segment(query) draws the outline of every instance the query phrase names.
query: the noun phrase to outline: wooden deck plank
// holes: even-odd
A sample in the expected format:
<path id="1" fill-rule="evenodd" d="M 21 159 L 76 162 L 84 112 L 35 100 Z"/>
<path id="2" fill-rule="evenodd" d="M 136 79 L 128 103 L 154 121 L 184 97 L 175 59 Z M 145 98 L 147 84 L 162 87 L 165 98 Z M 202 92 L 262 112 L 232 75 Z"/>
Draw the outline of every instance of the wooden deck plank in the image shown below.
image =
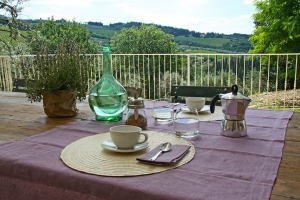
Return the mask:
<path id="1" fill-rule="evenodd" d="M 278 183 L 273 186 L 272 194 L 279 196 L 283 196 L 288 198 L 299 199 L 300 199 L 300 189 L 299 191 L 300 186 L 299 181 L 293 181 L 286 179 L 282 180 L 278 178 L 277 177 Z"/>
<path id="2" fill-rule="evenodd" d="M 291 141 L 300 142 L 300 114 L 298 113 L 294 113 L 294 114 L 290 121 L 288 125 L 288 129 L 287 129 L 288 131 L 286 133 L 285 141 Z M 288 144 L 287 146 L 289 146 Z"/>
<path id="3" fill-rule="evenodd" d="M 300 113 L 294 113 L 288 125 L 285 140 L 285 144 L 283 150 L 283 156 L 279 167 L 278 174 L 273 187 L 270 200 L 273 200 L 300 199 L 300 122 Z"/>
<path id="4" fill-rule="evenodd" d="M 59 118 L 51 118 L 46 116 L 43 110 L 42 103 L 40 102 L 31 102 L 27 100 L 25 93 L 9 92 L 0 92 L 0 144 L 16 140 L 28 136 L 34 135 L 51 129 L 58 126 L 81 119 L 83 119 L 94 116 L 94 114 L 89 107 L 87 100 L 77 103 L 77 107 L 79 110 L 79 114 L 73 117 Z"/>
<path id="5" fill-rule="evenodd" d="M 280 196 L 272 194 L 271 195 L 270 199 L 273 200 L 295 200 L 295 198 L 290 197 Z"/>

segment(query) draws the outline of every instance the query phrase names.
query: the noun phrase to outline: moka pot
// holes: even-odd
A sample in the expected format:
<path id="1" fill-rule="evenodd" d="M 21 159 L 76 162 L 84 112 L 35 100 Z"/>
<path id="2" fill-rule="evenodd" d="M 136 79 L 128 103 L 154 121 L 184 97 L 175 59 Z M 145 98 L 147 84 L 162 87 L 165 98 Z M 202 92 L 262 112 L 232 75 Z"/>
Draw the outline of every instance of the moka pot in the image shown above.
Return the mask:
<path id="1" fill-rule="evenodd" d="M 210 105 L 210 109 L 211 113 L 214 113 L 215 107 L 215 103 L 219 100 L 221 100 L 222 111 L 224 115 L 224 117 L 221 124 L 221 129 L 220 134 L 224 136 L 231 137 L 243 137 L 247 135 L 247 130 L 245 118 L 245 113 L 248 106 L 251 101 L 251 99 L 245 96 L 238 92 L 238 86 L 233 84 L 232 88 L 232 92 L 225 94 L 218 94 L 214 96 Z"/>

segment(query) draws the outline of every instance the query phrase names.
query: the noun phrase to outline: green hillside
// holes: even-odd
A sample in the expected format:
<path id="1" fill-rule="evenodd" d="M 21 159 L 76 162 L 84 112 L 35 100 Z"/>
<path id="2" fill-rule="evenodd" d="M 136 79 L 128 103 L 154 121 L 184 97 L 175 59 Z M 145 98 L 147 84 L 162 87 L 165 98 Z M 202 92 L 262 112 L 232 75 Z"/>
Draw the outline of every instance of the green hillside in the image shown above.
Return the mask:
<path id="1" fill-rule="evenodd" d="M 163 26 L 152 24 L 148 25 L 154 25 L 161 29 L 165 32 L 174 36 L 175 41 L 180 47 L 183 52 L 189 49 L 200 50 L 204 50 L 212 52 L 231 53 L 247 53 L 251 49 L 251 45 L 248 39 L 250 35 L 242 34 L 234 34 L 228 35 L 216 33 L 201 33 L 185 29 Z M 88 23 L 88 28 L 93 39 L 100 43 L 109 42 L 110 38 L 116 33 L 120 33 L 123 28 L 129 28 L 134 26 L 139 27 L 143 24 L 138 22 L 121 23 L 117 23 L 108 25 L 104 25 L 98 22 L 97 25 L 90 25 L 96 23 L 94 22 Z"/>
<path id="2" fill-rule="evenodd" d="M 223 38 L 199 38 L 191 37 L 177 36 L 179 37 L 175 37 L 175 40 L 178 44 L 187 45 L 193 46 L 197 46 L 201 47 L 201 46 L 205 47 L 222 48 L 222 46 L 231 41 L 229 40 L 231 39 Z"/>
<path id="3" fill-rule="evenodd" d="M 156 26 L 161 29 L 165 32 L 174 36 L 174 40 L 179 46 L 182 52 L 186 52 L 187 50 L 204 51 L 222 53 L 247 53 L 251 49 L 251 45 L 248 40 L 251 35 L 234 33 L 235 34 L 212 33 L 204 33 L 192 31 L 185 29 L 159 25 L 153 24 L 146 24 Z M 143 23 L 139 22 L 117 23 L 106 25 L 100 22 L 88 22 L 87 27 L 89 30 L 91 38 L 99 44 L 108 43 L 115 33 L 120 33 L 123 28 L 137 27 L 139 28 Z M 0 37 L 9 39 L 9 33 L 1 32 L 0 30 Z M 40 20 L 24 20 L 30 24 L 38 23 Z M 19 42 L 25 42 L 22 38 Z M 15 40 L 13 44 L 18 44 Z"/>
<path id="4" fill-rule="evenodd" d="M 121 30 L 116 30 L 104 28 L 99 27 L 91 25 L 88 25 L 88 30 L 89 28 L 90 33 L 94 34 L 108 37 L 112 37 L 115 33 L 119 33 L 120 31 Z"/>

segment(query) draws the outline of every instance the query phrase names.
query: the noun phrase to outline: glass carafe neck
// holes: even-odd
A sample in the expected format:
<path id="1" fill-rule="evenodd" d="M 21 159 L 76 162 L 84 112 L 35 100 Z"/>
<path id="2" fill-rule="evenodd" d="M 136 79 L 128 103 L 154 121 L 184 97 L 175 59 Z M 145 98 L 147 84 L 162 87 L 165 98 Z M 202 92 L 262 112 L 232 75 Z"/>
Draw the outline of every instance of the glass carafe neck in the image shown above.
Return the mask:
<path id="1" fill-rule="evenodd" d="M 103 73 L 106 74 L 112 74 L 111 67 L 110 51 L 110 46 L 106 44 L 105 45 L 104 44 L 102 48 L 103 56 L 103 68 L 104 66 L 103 71 L 104 69 Z"/>

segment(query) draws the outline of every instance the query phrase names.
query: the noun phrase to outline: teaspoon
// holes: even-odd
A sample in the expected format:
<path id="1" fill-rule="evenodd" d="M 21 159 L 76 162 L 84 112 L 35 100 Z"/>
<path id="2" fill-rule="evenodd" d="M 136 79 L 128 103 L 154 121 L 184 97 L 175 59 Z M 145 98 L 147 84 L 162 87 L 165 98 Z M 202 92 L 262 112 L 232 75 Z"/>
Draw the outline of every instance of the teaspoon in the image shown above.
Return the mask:
<path id="1" fill-rule="evenodd" d="M 180 104 L 178 103 L 171 103 L 173 104 L 169 104 L 165 106 L 162 107 L 164 108 L 175 107 L 175 106 Z"/>
<path id="2" fill-rule="evenodd" d="M 171 148 L 172 144 L 170 142 L 166 142 L 165 144 L 164 142 L 160 148 L 160 150 L 156 155 L 149 159 L 150 161 L 154 161 L 158 158 L 157 157 L 161 155 L 161 153 L 168 152 Z"/>

